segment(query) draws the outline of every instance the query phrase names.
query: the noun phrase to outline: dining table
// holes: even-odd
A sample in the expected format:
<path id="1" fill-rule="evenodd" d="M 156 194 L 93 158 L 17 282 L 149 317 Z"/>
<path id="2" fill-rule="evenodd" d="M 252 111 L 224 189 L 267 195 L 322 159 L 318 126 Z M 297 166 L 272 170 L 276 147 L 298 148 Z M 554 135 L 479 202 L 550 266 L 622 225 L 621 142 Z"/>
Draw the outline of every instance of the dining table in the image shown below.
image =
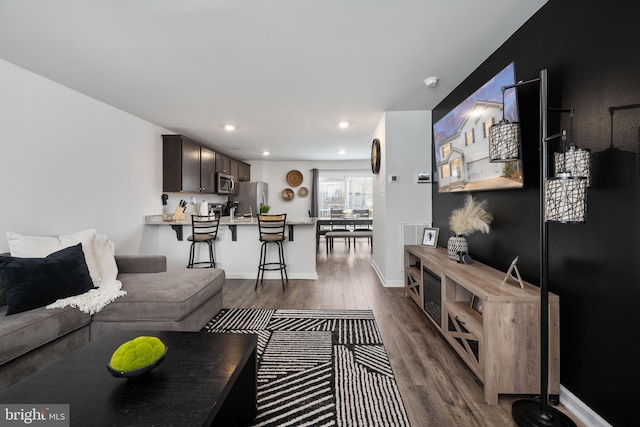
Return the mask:
<path id="1" fill-rule="evenodd" d="M 358 227 L 363 227 L 372 228 L 373 222 L 373 217 L 334 217 L 332 218 L 318 218 L 316 224 L 316 244 L 319 246 L 320 237 L 330 231 L 337 229 L 343 229 L 352 230 Z"/>

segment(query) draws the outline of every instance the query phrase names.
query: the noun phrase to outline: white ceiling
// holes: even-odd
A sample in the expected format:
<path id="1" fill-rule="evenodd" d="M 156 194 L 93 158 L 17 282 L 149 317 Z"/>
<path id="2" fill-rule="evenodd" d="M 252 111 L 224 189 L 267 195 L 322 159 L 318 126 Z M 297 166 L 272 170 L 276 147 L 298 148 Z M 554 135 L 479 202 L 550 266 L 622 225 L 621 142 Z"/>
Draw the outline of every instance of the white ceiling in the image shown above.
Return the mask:
<path id="1" fill-rule="evenodd" d="M 15 64 L 172 131 L 184 134 L 243 160 L 261 159 L 263 150 L 271 151 L 269 159 L 286 160 L 368 159 L 374 130 L 384 111 L 429 110 L 435 106 L 547 1 L 541 0 L 129 0 L 0 0 L 0 58 Z M 422 81 L 432 75 L 440 78 L 437 88 L 427 88 Z M 337 128 L 342 119 L 352 124 L 345 130 Z M 233 133 L 223 130 L 227 122 L 237 127 Z"/>

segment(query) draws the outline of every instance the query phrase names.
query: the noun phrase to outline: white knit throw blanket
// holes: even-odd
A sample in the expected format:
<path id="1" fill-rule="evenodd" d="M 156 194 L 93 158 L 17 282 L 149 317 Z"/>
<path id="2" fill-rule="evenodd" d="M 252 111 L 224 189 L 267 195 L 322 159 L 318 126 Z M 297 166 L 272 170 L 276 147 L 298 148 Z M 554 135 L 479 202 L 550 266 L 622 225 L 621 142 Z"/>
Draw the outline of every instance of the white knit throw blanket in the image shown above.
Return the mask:
<path id="1" fill-rule="evenodd" d="M 100 283 L 98 288 L 90 290 L 83 294 L 60 299 L 46 306 L 47 309 L 62 308 L 69 306 L 76 308 L 85 313 L 92 315 L 98 312 L 107 305 L 116 299 L 121 296 L 126 295 L 126 291 L 121 290 L 122 284 L 119 280 L 112 279 Z"/>

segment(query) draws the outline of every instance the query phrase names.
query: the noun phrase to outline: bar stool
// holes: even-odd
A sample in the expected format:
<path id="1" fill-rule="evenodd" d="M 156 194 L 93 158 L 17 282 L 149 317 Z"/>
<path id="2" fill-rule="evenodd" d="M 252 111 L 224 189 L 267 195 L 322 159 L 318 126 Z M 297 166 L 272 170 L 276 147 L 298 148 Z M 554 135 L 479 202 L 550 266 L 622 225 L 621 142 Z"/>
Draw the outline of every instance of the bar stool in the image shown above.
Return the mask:
<path id="1" fill-rule="evenodd" d="M 220 217 L 216 215 L 209 216 L 193 215 L 192 218 L 192 233 L 186 240 L 191 241 L 189 261 L 187 267 L 188 268 L 215 268 L 216 266 L 213 250 L 213 243 L 216 239 L 219 225 Z M 195 247 L 197 243 L 205 243 L 208 245 L 209 255 L 209 261 L 194 262 L 195 254 Z"/>
<path id="2" fill-rule="evenodd" d="M 258 282 L 263 283 L 264 271 L 274 271 L 279 270 L 280 272 L 283 290 L 285 289 L 285 277 L 288 284 L 288 278 L 286 269 L 286 265 L 284 257 L 283 244 L 285 240 L 285 227 L 287 214 L 270 215 L 262 214 L 258 216 L 259 241 L 262 242 L 258 270 L 258 274 L 256 280 L 255 288 L 257 291 Z M 278 262 L 266 262 L 267 249 L 269 244 L 275 244 L 278 251 Z"/>

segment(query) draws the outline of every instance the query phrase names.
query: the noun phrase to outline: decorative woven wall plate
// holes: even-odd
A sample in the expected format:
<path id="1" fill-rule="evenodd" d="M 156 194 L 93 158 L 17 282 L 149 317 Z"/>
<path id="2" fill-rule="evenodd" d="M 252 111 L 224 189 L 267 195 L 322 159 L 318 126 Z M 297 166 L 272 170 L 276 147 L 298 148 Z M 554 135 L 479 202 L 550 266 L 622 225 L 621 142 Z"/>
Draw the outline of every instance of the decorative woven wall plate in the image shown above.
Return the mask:
<path id="1" fill-rule="evenodd" d="M 294 197 L 294 192 L 292 189 L 286 188 L 288 189 L 284 189 L 281 194 L 282 195 L 282 199 L 286 201 L 291 201 Z"/>
<path id="2" fill-rule="evenodd" d="M 286 179 L 288 184 L 293 187 L 296 187 L 301 184 L 303 180 L 303 176 L 301 172 L 297 170 L 292 170 L 287 173 L 287 175 Z"/>

